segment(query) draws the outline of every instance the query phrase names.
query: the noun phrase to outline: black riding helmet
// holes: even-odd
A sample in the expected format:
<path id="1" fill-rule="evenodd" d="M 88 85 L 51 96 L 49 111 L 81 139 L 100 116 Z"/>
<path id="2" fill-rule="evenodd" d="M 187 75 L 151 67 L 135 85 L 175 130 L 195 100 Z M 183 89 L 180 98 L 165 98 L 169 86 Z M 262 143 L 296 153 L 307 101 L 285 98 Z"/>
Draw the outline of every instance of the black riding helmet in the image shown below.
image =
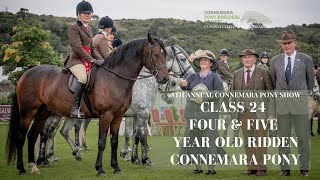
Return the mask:
<path id="1" fill-rule="evenodd" d="M 78 15 L 80 13 L 93 13 L 93 9 L 91 4 L 88 2 L 84 0 L 82 2 L 78 3 L 77 7 L 76 8 L 76 14 Z"/>
<path id="2" fill-rule="evenodd" d="M 229 51 L 227 49 L 223 49 L 220 51 L 220 55 L 224 55 L 229 56 Z"/>
<path id="3" fill-rule="evenodd" d="M 98 27 L 99 29 L 112 28 L 113 28 L 113 21 L 110 17 L 106 16 L 107 17 L 103 17 L 99 20 Z"/>

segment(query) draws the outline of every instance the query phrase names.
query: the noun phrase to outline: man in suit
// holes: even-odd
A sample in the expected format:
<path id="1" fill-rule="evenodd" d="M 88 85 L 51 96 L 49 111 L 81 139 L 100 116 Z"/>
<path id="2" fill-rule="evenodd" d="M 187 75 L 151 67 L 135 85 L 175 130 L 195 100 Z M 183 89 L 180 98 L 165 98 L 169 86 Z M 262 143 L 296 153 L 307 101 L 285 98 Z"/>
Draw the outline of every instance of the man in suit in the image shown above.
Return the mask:
<path id="1" fill-rule="evenodd" d="M 243 132 L 245 147 L 245 152 L 249 161 L 254 155 L 257 160 L 257 165 L 252 163 L 250 165 L 248 161 L 247 171 L 243 172 L 243 174 L 248 175 L 265 176 L 267 171 L 267 167 L 263 163 L 263 155 L 267 153 L 267 147 L 248 147 L 248 137 L 267 137 L 267 130 L 262 128 L 261 126 L 257 129 L 253 128 L 249 129 L 247 128 L 248 124 L 248 119 L 263 119 L 266 121 L 269 116 L 272 116 L 272 110 L 268 108 L 266 111 L 249 112 L 252 108 L 249 102 L 256 102 L 258 107 L 261 103 L 261 102 L 266 101 L 266 107 L 268 107 L 268 102 L 264 99 L 259 99 L 243 98 L 241 101 L 245 103 L 245 111 L 239 115 L 239 117 L 242 123 L 241 127 Z M 271 77 L 268 70 L 255 66 L 255 63 L 258 56 L 253 49 L 249 48 L 243 50 L 239 56 L 242 60 L 243 65 L 244 67 L 234 72 L 232 85 L 230 90 L 238 91 L 255 92 L 269 90 L 273 90 L 273 86 L 272 82 Z"/>
<path id="2" fill-rule="evenodd" d="M 230 52 L 226 49 L 222 49 L 220 52 L 220 60 L 218 61 L 218 65 L 217 74 L 219 74 L 223 82 L 224 90 L 229 90 L 229 88 L 232 82 L 233 77 L 228 63 L 229 53 Z"/>
<path id="3" fill-rule="evenodd" d="M 312 58 L 308 55 L 297 51 L 296 48 L 297 43 L 295 34 L 292 30 L 282 32 L 280 40 L 276 40 L 281 44 L 282 49 L 284 52 L 272 58 L 270 71 L 272 80 L 276 91 L 304 91 L 307 95 L 311 93 L 315 82 L 314 75 Z M 290 137 L 292 124 L 295 130 L 298 142 L 298 151 L 300 155 L 299 159 L 300 163 L 300 176 L 308 176 L 308 172 L 310 160 L 310 149 L 309 145 L 310 131 L 310 123 L 308 123 L 307 107 L 308 103 L 308 95 L 307 98 L 293 98 L 285 100 L 278 99 L 276 104 L 277 108 L 278 130 L 280 138 L 283 137 Z M 290 165 L 286 163 L 281 165 L 281 176 L 290 176 Z M 279 155 L 286 155 L 290 154 L 290 147 L 283 147 L 279 146 Z"/>

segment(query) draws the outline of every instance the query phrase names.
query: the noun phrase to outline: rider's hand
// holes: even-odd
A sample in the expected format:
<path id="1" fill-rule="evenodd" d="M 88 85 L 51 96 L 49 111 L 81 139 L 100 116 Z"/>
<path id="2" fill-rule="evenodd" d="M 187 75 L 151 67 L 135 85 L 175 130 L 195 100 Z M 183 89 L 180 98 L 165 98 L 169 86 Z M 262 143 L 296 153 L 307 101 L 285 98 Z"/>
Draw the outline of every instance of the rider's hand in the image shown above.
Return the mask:
<path id="1" fill-rule="evenodd" d="M 96 65 L 101 66 L 102 66 L 102 65 L 104 62 L 104 60 L 100 60 L 92 59 L 91 62 Z"/>

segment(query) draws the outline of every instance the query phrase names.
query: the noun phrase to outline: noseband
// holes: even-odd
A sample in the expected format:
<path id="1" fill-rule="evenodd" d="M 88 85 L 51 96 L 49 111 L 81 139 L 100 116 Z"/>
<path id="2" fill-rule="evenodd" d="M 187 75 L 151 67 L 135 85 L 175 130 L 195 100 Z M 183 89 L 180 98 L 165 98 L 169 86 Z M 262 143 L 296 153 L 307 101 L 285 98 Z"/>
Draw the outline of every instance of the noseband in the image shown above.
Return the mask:
<path id="1" fill-rule="evenodd" d="M 159 65 L 161 66 L 156 67 L 155 64 L 153 56 L 153 53 L 152 48 L 156 46 L 155 45 L 154 43 L 153 45 L 149 43 L 148 50 L 148 54 L 144 62 L 145 62 L 149 59 L 151 63 L 152 67 L 149 69 L 152 75 L 153 74 L 156 78 L 157 75 L 158 77 L 159 71 L 160 70 L 164 68 L 168 68 L 167 67 L 166 63 Z"/>

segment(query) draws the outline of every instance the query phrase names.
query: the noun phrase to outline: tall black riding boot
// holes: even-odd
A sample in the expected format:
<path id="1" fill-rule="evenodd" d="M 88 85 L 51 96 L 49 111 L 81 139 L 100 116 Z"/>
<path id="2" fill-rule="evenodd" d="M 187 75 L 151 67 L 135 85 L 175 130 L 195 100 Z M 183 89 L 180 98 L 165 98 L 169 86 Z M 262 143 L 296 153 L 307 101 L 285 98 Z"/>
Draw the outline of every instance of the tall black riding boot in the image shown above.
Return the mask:
<path id="1" fill-rule="evenodd" d="M 84 118 L 84 113 L 80 110 L 80 106 L 81 98 L 83 93 L 84 87 L 85 89 L 85 84 L 81 83 L 82 82 L 77 82 L 76 86 L 74 91 L 73 100 L 70 116 L 70 117 L 75 118 Z"/>

